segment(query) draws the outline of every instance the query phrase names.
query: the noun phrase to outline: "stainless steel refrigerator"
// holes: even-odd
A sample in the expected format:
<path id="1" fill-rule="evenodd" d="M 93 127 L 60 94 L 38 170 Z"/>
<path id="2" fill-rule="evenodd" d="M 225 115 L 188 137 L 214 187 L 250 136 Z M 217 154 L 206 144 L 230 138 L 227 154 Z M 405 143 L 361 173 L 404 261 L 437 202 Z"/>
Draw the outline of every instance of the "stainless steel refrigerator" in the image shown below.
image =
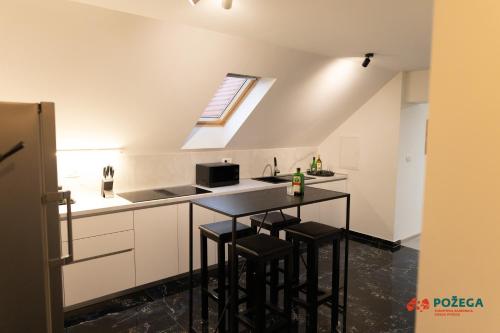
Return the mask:
<path id="1" fill-rule="evenodd" d="M 58 193 L 56 156 L 55 119 L 53 103 L 0 103 L 0 254 L 1 258 L 0 283 L 0 332 L 14 333 L 19 332 L 63 332 L 63 297 L 61 265 L 72 258 L 61 259 L 58 202 L 64 194 L 67 198 L 70 193 Z"/>

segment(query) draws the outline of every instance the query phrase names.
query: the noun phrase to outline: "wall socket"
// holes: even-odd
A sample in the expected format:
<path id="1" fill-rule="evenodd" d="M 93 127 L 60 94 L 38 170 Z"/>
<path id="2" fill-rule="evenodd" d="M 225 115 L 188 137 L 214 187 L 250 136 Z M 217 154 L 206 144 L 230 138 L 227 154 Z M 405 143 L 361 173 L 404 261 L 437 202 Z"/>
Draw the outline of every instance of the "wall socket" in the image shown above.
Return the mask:
<path id="1" fill-rule="evenodd" d="M 222 158 L 222 162 L 225 163 L 232 163 L 232 158 Z"/>

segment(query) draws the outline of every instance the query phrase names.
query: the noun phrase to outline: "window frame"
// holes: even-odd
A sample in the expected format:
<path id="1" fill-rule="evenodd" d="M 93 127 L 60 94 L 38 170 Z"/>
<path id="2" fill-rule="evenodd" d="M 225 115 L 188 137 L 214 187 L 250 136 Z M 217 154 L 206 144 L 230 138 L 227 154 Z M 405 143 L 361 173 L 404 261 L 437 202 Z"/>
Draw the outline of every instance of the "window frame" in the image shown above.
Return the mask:
<path id="1" fill-rule="evenodd" d="M 227 107 L 224 110 L 222 114 L 219 118 L 214 118 L 214 120 L 199 120 L 203 118 L 200 116 L 196 124 L 197 127 L 212 126 L 224 126 L 234 113 L 239 107 L 249 94 L 256 84 L 259 78 L 254 76 L 235 74 L 229 73 L 224 77 L 231 77 L 244 78 L 248 80 L 245 83 L 234 97 Z"/>

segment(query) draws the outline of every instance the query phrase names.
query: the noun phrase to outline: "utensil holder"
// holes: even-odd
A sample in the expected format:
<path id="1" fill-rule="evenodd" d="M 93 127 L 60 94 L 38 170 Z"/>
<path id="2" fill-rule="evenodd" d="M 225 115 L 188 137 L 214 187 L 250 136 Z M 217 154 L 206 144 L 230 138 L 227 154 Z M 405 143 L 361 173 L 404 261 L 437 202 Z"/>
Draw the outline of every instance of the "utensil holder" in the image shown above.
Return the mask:
<path id="1" fill-rule="evenodd" d="M 111 179 L 102 179 L 101 190 L 101 195 L 105 198 L 112 198 L 114 197 L 113 186 L 114 181 L 111 177 Z"/>

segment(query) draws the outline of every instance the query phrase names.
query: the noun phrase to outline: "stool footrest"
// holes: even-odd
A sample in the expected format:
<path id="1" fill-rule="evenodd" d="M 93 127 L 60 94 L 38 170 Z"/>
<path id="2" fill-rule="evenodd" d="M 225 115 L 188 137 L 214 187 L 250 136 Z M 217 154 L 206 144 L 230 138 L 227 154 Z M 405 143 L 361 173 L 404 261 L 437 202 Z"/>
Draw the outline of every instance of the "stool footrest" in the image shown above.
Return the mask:
<path id="1" fill-rule="evenodd" d="M 285 272 L 284 268 L 280 267 L 278 268 L 278 272 L 279 272 L 284 274 Z M 270 270 L 266 272 L 266 276 L 270 276 L 272 272 L 270 271 L 272 270 Z"/>
<path id="2" fill-rule="evenodd" d="M 301 291 L 307 286 L 307 282 L 302 282 L 304 283 L 294 284 L 292 286 L 292 290 L 294 291 L 298 290 Z"/>
<path id="3" fill-rule="evenodd" d="M 338 311 L 342 313 L 344 310 L 344 309 L 343 305 L 340 305 L 339 303 L 338 307 Z M 325 305 L 331 308 L 332 307 L 331 300 L 327 300 L 329 301 L 325 302 Z"/>
<path id="4" fill-rule="evenodd" d="M 329 302 L 328 306 L 331 306 L 331 302 L 332 294 L 331 292 L 327 292 L 323 290 L 318 290 L 318 292 L 317 305 L 321 305 L 326 303 Z M 298 297 L 293 297 L 293 301 L 299 305 L 306 308 L 309 307 L 309 306 L 305 300 Z M 307 295 L 307 291 L 300 287 L 299 291 Z"/>
<path id="5" fill-rule="evenodd" d="M 281 290 L 284 289 L 284 283 L 282 282 L 283 283 L 279 283 L 276 287 L 277 290 Z M 271 283 L 270 279 L 266 279 L 266 283 L 267 285 L 271 285 Z"/>
<path id="6" fill-rule="evenodd" d="M 209 285 L 208 289 L 203 288 L 203 290 L 207 292 L 208 296 L 214 300 L 217 301 L 219 300 L 219 295 L 218 288 L 216 287 L 210 287 Z M 240 292 L 238 303 L 241 304 L 247 302 L 248 298 L 247 294 L 246 289 L 240 286 L 239 288 Z"/>
<path id="7" fill-rule="evenodd" d="M 286 316 L 282 310 L 270 304 L 266 303 L 266 310 L 275 315 L 281 319 L 269 327 L 266 327 L 266 332 L 272 332 L 276 330 L 282 329 L 287 326 Z M 253 319 L 252 317 L 253 313 L 253 309 L 249 309 L 242 312 L 237 316 L 238 320 L 242 322 L 246 326 L 251 329 L 255 329 L 255 325 L 253 323 Z"/>

